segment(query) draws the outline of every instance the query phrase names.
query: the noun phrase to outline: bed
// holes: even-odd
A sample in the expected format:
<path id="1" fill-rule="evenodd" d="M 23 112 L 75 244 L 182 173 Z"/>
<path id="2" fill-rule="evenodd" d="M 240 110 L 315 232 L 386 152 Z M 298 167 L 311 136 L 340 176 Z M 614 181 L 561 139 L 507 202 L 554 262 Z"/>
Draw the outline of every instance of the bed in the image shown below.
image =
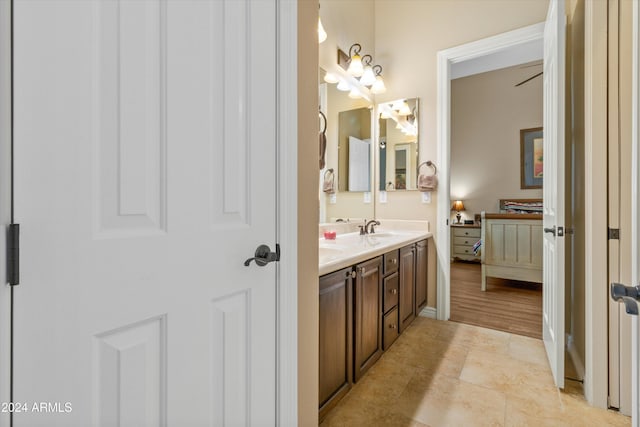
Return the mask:
<path id="1" fill-rule="evenodd" d="M 542 222 L 542 199 L 500 199 L 500 213 L 481 213 L 481 236 L 482 248 L 481 252 L 482 274 L 481 290 L 486 291 L 487 277 L 493 277 L 538 283 L 542 283 L 542 243 L 543 239 Z"/>

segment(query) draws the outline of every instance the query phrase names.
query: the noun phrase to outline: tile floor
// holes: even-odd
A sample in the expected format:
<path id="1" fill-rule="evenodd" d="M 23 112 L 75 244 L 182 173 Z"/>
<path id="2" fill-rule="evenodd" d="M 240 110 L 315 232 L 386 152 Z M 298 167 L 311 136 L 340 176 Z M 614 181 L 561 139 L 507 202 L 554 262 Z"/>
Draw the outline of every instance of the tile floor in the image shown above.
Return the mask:
<path id="1" fill-rule="evenodd" d="M 615 412 L 589 407 L 582 396 L 580 382 L 566 381 L 567 388 L 562 393 L 555 388 L 542 341 L 531 338 L 454 322 L 446 322 L 419 317 L 354 387 L 351 391 L 326 417 L 320 427 L 347 426 L 428 426 L 432 427 L 449 426 L 631 426 L 630 419 Z"/>

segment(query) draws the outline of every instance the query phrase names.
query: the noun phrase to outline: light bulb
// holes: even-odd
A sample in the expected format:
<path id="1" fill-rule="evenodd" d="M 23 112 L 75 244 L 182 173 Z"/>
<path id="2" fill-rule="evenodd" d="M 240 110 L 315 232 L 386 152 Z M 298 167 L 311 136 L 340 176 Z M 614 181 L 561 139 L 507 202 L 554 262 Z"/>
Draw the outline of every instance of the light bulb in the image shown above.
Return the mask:
<path id="1" fill-rule="evenodd" d="M 327 38 L 327 34 L 323 27 L 322 22 L 321 24 L 321 19 L 319 16 L 318 21 L 318 29 L 317 27 L 318 35 L 318 42 L 320 43 L 324 42 Z"/>
<path id="2" fill-rule="evenodd" d="M 380 94 L 386 92 L 386 88 L 384 84 L 384 82 L 381 76 L 376 76 L 376 80 L 373 84 L 371 88 L 371 93 L 376 94 Z"/>
<path id="3" fill-rule="evenodd" d="M 337 89 L 341 91 L 346 91 L 350 90 L 350 86 L 349 85 L 345 80 L 341 79 L 340 79 L 337 85 Z"/>
<path id="4" fill-rule="evenodd" d="M 361 59 L 360 55 L 356 53 L 351 59 L 350 64 L 347 70 L 348 73 L 355 77 L 359 77 L 363 75 L 364 70 Z"/>
<path id="5" fill-rule="evenodd" d="M 334 74 L 329 72 L 327 72 L 324 77 L 324 81 L 331 84 L 334 84 L 339 82 L 339 78 Z"/>
<path id="6" fill-rule="evenodd" d="M 357 99 L 361 98 L 360 94 L 357 89 L 353 88 L 350 92 L 348 96 L 352 99 Z"/>
<path id="7" fill-rule="evenodd" d="M 364 71 L 362 76 L 360 79 L 360 83 L 365 86 L 370 86 L 374 84 L 376 80 L 376 77 L 371 66 L 369 65 L 368 65 L 364 67 Z"/>
<path id="8" fill-rule="evenodd" d="M 403 116 L 410 115 L 411 113 L 411 111 L 407 102 L 405 100 L 402 104 L 398 114 Z"/>

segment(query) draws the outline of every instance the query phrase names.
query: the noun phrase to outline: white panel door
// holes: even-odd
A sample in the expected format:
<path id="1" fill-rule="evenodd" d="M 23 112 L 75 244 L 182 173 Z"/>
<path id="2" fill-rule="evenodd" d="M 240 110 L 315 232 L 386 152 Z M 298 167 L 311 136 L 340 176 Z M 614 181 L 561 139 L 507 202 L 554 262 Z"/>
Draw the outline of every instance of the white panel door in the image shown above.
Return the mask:
<path id="1" fill-rule="evenodd" d="M 15 291 L 14 400 L 27 403 L 27 411 L 14 414 L 15 426 L 234 426 L 275 424 L 276 376 L 276 271 L 275 262 L 263 267 L 242 265 L 262 242 L 274 249 L 276 238 L 276 0 L 167 1 L 163 0 L 15 0 L 15 208 L 22 235 L 22 281 Z"/>
<path id="2" fill-rule="evenodd" d="M 556 386 L 560 388 L 564 387 L 564 228 L 564 137 L 565 49 L 565 0 L 551 0 L 545 25 L 544 40 L 543 126 L 544 131 L 543 224 L 544 228 L 543 249 L 543 339 Z"/>

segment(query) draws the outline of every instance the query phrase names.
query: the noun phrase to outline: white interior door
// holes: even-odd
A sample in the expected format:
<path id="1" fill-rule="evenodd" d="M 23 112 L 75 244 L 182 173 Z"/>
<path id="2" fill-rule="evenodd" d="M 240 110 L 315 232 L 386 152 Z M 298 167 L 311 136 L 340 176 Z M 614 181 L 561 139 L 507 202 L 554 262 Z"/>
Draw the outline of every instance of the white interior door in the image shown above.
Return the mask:
<path id="1" fill-rule="evenodd" d="M 544 97 L 543 120 L 544 136 L 543 225 L 545 230 L 543 242 L 543 339 L 556 386 L 564 388 L 564 208 L 564 154 L 565 44 L 565 0 L 551 0 L 545 25 L 544 38 L 544 81 L 543 85 Z"/>
<path id="2" fill-rule="evenodd" d="M 276 238 L 276 1 L 52 0 L 15 0 L 15 218 L 21 225 L 21 285 L 15 289 L 14 401 L 27 403 L 27 411 L 15 414 L 15 426 L 102 426 L 275 425 L 276 390 L 276 264 L 243 266 L 262 242 L 274 249 Z M 31 405 L 42 402 L 53 403 L 37 413 Z"/>

